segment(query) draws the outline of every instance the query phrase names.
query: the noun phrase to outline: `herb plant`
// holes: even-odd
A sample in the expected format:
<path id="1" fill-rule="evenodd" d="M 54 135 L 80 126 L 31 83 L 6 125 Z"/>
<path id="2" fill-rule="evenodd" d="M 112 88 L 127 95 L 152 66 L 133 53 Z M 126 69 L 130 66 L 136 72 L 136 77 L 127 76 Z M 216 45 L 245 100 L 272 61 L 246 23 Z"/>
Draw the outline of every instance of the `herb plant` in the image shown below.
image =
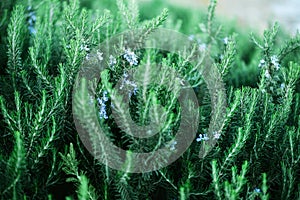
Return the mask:
<path id="1" fill-rule="evenodd" d="M 0 199 L 178 199 L 182 200 L 189 199 L 300 199 L 300 99 L 299 88 L 300 66 L 299 57 L 300 35 L 289 36 L 276 23 L 262 34 L 249 34 L 231 22 L 221 21 L 215 17 L 216 0 L 211 0 L 206 14 L 200 11 L 179 8 L 158 0 L 138 6 L 135 0 L 71 1 L 48 0 L 32 1 L 4 1 L 0 3 L 0 64 L 0 176 Z M 128 158 L 123 170 L 115 170 L 97 160 L 85 147 L 74 124 L 73 116 L 80 113 L 85 120 L 90 117 L 82 111 L 89 106 L 94 106 L 97 110 L 98 121 L 112 143 L 129 152 L 152 152 L 168 143 L 170 151 L 177 151 L 179 141 L 173 140 L 181 120 L 181 108 L 174 94 L 187 80 L 198 98 L 199 108 L 187 103 L 190 113 L 199 111 L 195 137 L 188 149 L 174 162 L 168 166 L 154 171 L 141 173 L 129 173 L 126 169 L 133 162 Z M 153 49 L 139 49 L 137 44 L 126 46 L 126 38 L 114 47 L 121 56 L 105 55 L 100 51 L 93 52 L 101 43 L 122 32 L 140 30 L 140 38 L 146 38 L 159 28 L 165 28 L 184 33 L 194 45 L 193 51 L 205 56 L 194 66 L 185 50 L 176 54 Z M 86 91 L 72 95 L 78 73 L 82 68 L 82 63 L 88 63 L 94 56 L 100 61 L 108 58 L 107 67 L 99 76 L 101 80 L 97 85 L 94 97 L 89 101 L 83 98 Z M 209 86 L 200 69 L 208 64 L 217 68 L 225 88 L 223 99 L 227 105 L 225 111 L 212 103 Z M 131 135 L 128 114 L 134 123 L 143 126 L 152 123 L 158 126 L 163 122 L 158 134 L 146 139 L 138 139 Z M 213 138 L 217 140 L 216 146 L 203 158 L 198 157 L 200 149 Z M 159 63 L 179 72 L 184 79 L 170 77 L 167 70 L 158 71 L 153 65 Z M 122 90 L 130 98 L 128 112 L 117 90 Z M 161 84 L 143 85 L 148 77 L 161 77 Z M 131 70 L 143 66 L 136 75 L 140 81 L 135 81 L 130 75 Z M 89 138 L 94 151 L 100 148 L 97 139 Z M 212 112 L 222 114 L 221 121 L 211 120 Z M 121 126 L 113 120 L 114 109 L 122 122 Z M 211 121 L 219 128 L 214 134 L 210 133 Z M 95 124 L 89 124 L 89 130 L 96 130 Z M 168 88 L 166 79 L 174 84 Z M 149 8 L 158 15 L 152 17 Z M 167 115 L 161 114 L 164 107 Z M 104 148 L 102 155 L 107 156 Z M 174 93 L 167 92 L 173 89 Z"/>

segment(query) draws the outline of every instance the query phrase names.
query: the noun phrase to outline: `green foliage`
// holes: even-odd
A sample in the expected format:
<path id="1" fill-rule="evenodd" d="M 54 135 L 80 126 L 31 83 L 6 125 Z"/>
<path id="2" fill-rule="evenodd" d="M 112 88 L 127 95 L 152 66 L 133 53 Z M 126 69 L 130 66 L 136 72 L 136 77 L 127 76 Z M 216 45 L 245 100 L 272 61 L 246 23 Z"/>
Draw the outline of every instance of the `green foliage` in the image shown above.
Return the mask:
<path id="1" fill-rule="evenodd" d="M 25 160 L 25 153 L 24 148 L 21 137 L 19 132 L 15 132 L 15 146 L 13 152 L 8 161 L 7 164 L 6 174 L 7 178 L 6 180 L 8 185 L 5 186 L 6 189 L 3 192 L 3 194 L 10 193 L 12 194 L 12 199 L 18 199 L 22 196 L 21 195 L 19 191 L 22 190 L 22 184 L 20 183 L 22 178 L 23 178 L 23 172 L 26 167 L 24 166 L 26 165 Z"/>
<path id="2" fill-rule="evenodd" d="M 300 177 L 300 105 L 299 82 L 300 72 L 299 33 L 292 37 L 284 34 L 277 23 L 260 36 L 254 33 L 249 36 L 232 22 L 220 21 L 214 12 L 218 1 L 211 0 L 206 14 L 197 10 L 190 10 L 168 5 L 165 1 L 158 0 L 138 5 L 137 0 L 71 1 L 46 0 L 44 1 L 4 1 L 0 3 L 0 86 L 0 176 L 0 199 L 7 199 L 147 199 L 288 199 L 299 199 Z M 199 102 L 199 119 L 190 119 L 185 122 L 188 126 L 197 120 L 197 135 L 208 134 L 212 127 L 210 121 L 220 129 L 214 133 L 219 139 L 214 147 L 203 160 L 198 157 L 199 151 L 208 141 L 195 139 L 182 156 L 169 166 L 152 172 L 136 173 L 127 172 L 135 165 L 134 152 L 150 152 L 165 147 L 177 151 L 175 135 L 180 125 L 182 110 L 177 98 L 184 80 L 189 82 L 195 92 Z M 129 47 L 125 37 L 112 49 L 122 56 L 111 57 L 107 67 L 100 75 L 99 84 L 91 79 L 76 83 L 76 78 L 82 63 L 93 63 L 93 49 L 106 40 L 128 29 L 133 33 L 137 28 L 139 32 L 131 38 L 138 41 Z M 153 49 L 139 49 L 139 45 L 160 27 L 167 28 L 188 34 L 194 46 L 176 54 Z M 222 111 L 218 104 L 213 112 L 223 116 L 222 120 L 211 119 L 213 103 L 209 93 L 211 89 L 202 76 L 202 68 L 209 63 L 221 72 L 219 79 L 224 80 L 227 97 L 221 96 L 227 103 L 227 109 Z M 111 143 L 128 151 L 122 171 L 113 170 L 98 160 L 123 163 L 117 158 L 111 157 L 105 145 Z M 81 141 L 74 124 L 75 116 L 80 116 L 81 126 L 90 133 L 88 137 L 93 154 L 102 157 L 94 158 Z M 134 136 L 136 129 L 152 134 L 151 138 L 138 138 Z M 88 99 L 88 85 L 96 85 L 95 96 Z M 193 117 L 196 108 L 188 100 L 183 100 Z M 192 56 L 200 54 L 198 63 L 191 63 Z M 105 55 L 96 51 L 97 59 L 101 61 Z M 182 78 L 172 76 L 171 70 L 177 71 Z M 120 90 L 130 97 L 127 104 Z M 96 114 L 88 108 L 92 106 L 99 110 Z M 73 88 L 79 89 L 72 100 Z M 102 129 L 107 137 L 97 134 Z M 167 34 L 160 39 L 170 40 Z M 164 163 L 163 157 L 154 157 Z M 94 123 L 95 117 L 101 126 Z M 162 68 L 155 67 L 158 62 Z M 83 72 L 90 70 L 83 67 Z M 155 84 L 148 84 L 155 79 Z M 176 41 L 170 41 L 176 46 Z"/>

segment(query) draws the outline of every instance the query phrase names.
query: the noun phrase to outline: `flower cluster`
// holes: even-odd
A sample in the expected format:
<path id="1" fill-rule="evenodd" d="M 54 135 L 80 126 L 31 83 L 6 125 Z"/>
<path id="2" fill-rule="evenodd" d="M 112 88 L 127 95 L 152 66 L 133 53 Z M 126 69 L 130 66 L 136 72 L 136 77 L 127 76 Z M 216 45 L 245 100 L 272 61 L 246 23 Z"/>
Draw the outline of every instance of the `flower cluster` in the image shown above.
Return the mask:
<path id="1" fill-rule="evenodd" d="M 124 78 L 120 87 L 120 89 L 122 89 L 126 86 L 128 86 L 132 88 L 133 89 L 129 89 L 129 99 L 132 95 L 132 94 L 136 95 L 138 89 L 136 83 L 128 79 L 128 75 L 125 71 L 123 75 Z"/>
<path id="2" fill-rule="evenodd" d="M 176 149 L 175 145 L 177 145 L 177 141 L 176 140 L 174 141 L 170 144 L 170 150 L 173 151 Z"/>
<path id="3" fill-rule="evenodd" d="M 198 39 L 194 36 L 196 35 L 191 35 L 187 38 L 191 41 L 196 41 L 198 45 L 198 49 L 200 52 L 204 52 L 207 48 L 207 45 L 201 41 L 202 40 L 198 38 Z"/>
<path id="4" fill-rule="evenodd" d="M 115 57 L 111 55 L 110 54 L 109 61 L 109 66 L 112 67 L 116 65 L 117 63 L 117 61 Z"/>
<path id="5" fill-rule="evenodd" d="M 86 58 L 85 56 L 86 60 L 87 60 L 91 59 L 90 58 L 89 50 L 90 52 L 90 50 L 88 46 L 86 45 L 81 45 L 80 47 L 80 51 L 82 51 L 86 52 Z"/>
<path id="6" fill-rule="evenodd" d="M 228 44 L 229 40 L 229 39 L 230 38 L 227 37 L 223 38 L 223 42 L 226 46 Z"/>
<path id="7" fill-rule="evenodd" d="M 97 59 L 100 61 L 104 60 L 103 59 L 103 53 L 98 50 L 97 51 Z"/>
<path id="8" fill-rule="evenodd" d="M 258 67 L 261 68 L 265 67 L 266 65 L 266 61 L 263 59 L 261 59 L 259 64 Z"/>
<path id="9" fill-rule="evenodd" d="M 258 65 L 258 67 L 263 69 L 263 75 L 267 80 L 266 84 L 266 88 L 265 88 L 261 90 L 263 93 L 268 92 L 277 95 L 281 95 L 285 88 L 285 84 L 282 79 L 279 71 L 281 66 L 280 63 L 279 59 L 277 55 L 273 55 L 268 58 L 270 59 L 261 59 Z"/>
<path id="10" fill-rule="evenodd" d="M 86 52 L 90 51 L 89 47 L 86 45 L 81 45 L 80 48 L 81 51 L 85 51 Z"/>
<path id="11" fill-rule="evenodd" d="M 275 70 L 279 70 L 280 68 L 279 60 L 277 56 L 275 55 L 273 55 L 272 57 L 271 55 L 270 62 L 272 65 L 273 67 L 274 65 Z M 267 66 L 267 62 L 263 59 L 261 59 L 259 65 L 257 65 L 261 68 L 263 68 Z"/>
<path id="12" fill-rule="evenodd" d="M 278 71 L 280 68 L 279 60 L 277 56 L 275 55 L 274 55 L 270 57 L 269 66 L 267 61 L 263 59 L 260 60 L 258 67 L 261 68 L 265 68 L 264 76 L 268 79 L 269 79 L 273 78 L 271 76 L 271 72 L 276 71 Z"/>
<path id="13" fill-rule="evenodd" d="M 279 70 L 280 66 L 278 57 L 276 55 L 272 55 L 274 56 L 271 56 L 271 64 L 276 68 L 274 69 Z"/>
<path id="14" fill-rule="evenodd" d="M 106 107 L 105 103 L 108 101 L 107 92 L 108 91 L 104 91 L 103 94 L 102 98 L 99 98 L 98 96 L 97 100 L 100 107 L 100 111 L 99 112 L 100 118 L 108 119 L 108 117 L 106 111 Z"/>
<path id="15" fill-rule="evenodd" d="M 204 141 L 205 141 L 209 140 L 209 136 L 208 138 L 207 134 L 199 134 L 199 137 L 197 138 L 196 139 L 197 142 Z"/>
<path id="16" fill-rule="evenodd" d="M 269 70 L 266 70 L 265 73 L 265 77 L 268 79 L 272 78 L 271 77 Z"/>
<path id="17" fill-rule="evenodd" d="M 30 33 L 31 34 L 35 35 L 36 33 L 36 29 L 34 27 L 36 20 L 36 16 L 34 11 L 30 5 L 27 9 L 28 11 L 28 15 L 27 20 L 29 27 L 28 25 L 28 29 Z"/>
<path id="18" fill-rule="evenodd" d="M 123 54 L 124 59 L 125 59 L 129 62 L 130 66 L 134 65 L 138 65 L 138 58 L 136 54 L 129 49 L 126 49 L 124 55 Z"/>
<path id="19" fill-rule="evenodd" d="M 222 134 L 218 131 L 215 131 L 214 133 L 213 131 L 214 139 L 219 139 L 221 135 Z"/>

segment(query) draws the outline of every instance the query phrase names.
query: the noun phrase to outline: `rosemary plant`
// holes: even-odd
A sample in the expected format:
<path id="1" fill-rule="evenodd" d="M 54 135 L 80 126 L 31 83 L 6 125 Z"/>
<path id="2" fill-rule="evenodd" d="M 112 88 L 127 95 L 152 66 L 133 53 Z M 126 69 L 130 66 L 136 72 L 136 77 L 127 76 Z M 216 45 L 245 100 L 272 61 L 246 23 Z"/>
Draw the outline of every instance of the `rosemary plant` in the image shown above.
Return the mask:
<path id="1" fill-rule="evenodd" d="M 216 0 L 211 0 L 207 12 L 185 9 L 172 6 L 161 0 L 157 0 L 139 5 L 136 0 L 70 1 L 49 0 L 33 1 L 4 1 L 0 3 L 0 131 L 0 199 L 106 199 L 178 199 L 182 200 L 191 199 L 264 199 L 300 199 L 300 96 L 299 91 L 300 64 L 299 60 L 300 35 L 289 36 L 276 23 L 262 34 L 249 34 L 231 22 L 223 21 L 215 17 Z M 148 153 L 149 159 L 165 163 L 166 157 L 152 153 L 162 148 L 177 153 L 181 142 L 174 139 L 184 119 L 185 127 L 195 130 L 190 144 L 178 158 L 166 166 L 138 173 L 130 173 L 136 164 L 134 153 Z M 172 52 L 151 48 L 141 48 L 142 43 L 161 28 L 184 33 L 192 46 L 177 52 Z M 125 37 L 118 40 L 109 52 L 117 52 L 118 55 L 106 55 L 98 47 L 126 31 L 132 34 L 132 41 Z M 189 83 L 199 105 L 193 104 L 187 97 L 182 99 L 183 104 L 177 99 L 181 89 Z M 123 162 L 111 156 L 111 149 L 102 148 L 112 144 L 126 151 Z M 222 80 L 223 93 L 211 93 L 213 80 Z M 80 83 L 77 78 L 81 72 L 94 70 L 91 78 Z M 89 69 L 94 59 L 99 63 L 106 61 L 106 70 Z M 213 148 L 200 158 L 199 153 L 212 141 L 216 141 Z M 163 34 L 160 39 L 176 46 L 179 42 Z M 209 73 L 210 79 L 205 78 L 205 70 L 208 65 L 219 73 Z M 121 163 L 119 171 L 109 166 L 111 162 Z M 137 138 L 135 130 L 152 137 Z M 93 96 L 89 97 L 87 85 L 93 85 Z M 73 119 L 78 118 L 83 130 L 79 130 Z M 99 132 L 99 125 L 106 135 L 90 134 Z M 90 119 L 96 115 L 98 126 Z M 225 109 L 214 100 L 227 104 Z M 183 108 L 187 109 L 189 117 L 185 118 Z M 132 129 L 133 125 L 150 129 Z M 86 130 L 85 139 L 78 134 Z M 86 112 L 92 106 L 97 112 Z M 98 82 L 93 82 L 94 75 L 100 78 Z M 173 70 L 182 76 L 174 77 Z M 88 148 L 84 142 L 88 140 Z M 79 89 L 73 94 L 74 88 Z"/>

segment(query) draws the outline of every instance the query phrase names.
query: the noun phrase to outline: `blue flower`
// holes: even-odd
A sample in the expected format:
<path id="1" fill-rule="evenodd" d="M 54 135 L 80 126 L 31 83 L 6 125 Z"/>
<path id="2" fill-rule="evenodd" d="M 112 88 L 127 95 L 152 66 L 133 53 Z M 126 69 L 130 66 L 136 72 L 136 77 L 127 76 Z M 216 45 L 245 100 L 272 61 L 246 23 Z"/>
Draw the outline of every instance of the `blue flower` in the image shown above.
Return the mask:
<path id="1" fill-rule="evenodd" d="M 135 86 L 133 90 L 134 95 L 136 95 L 138 89 L 136 85 Z"/>
<path id="2" fill-rule="evenodd" d="M 97 57 L 99 61 L 102 61 L 103 59 L 103 53 L 98 50 L 97 51 Z M 88 50 L 89 50 L 89 49 L 88 48 Z"/>
<path id="3" fill-rule="evenodd" d="M 117 64 L 117 62 L 116 58 L 115 58 L 111 55 L 110 54 L 109 61 L 109 66 L 111 66 L 111 67 Z"/>
<path id="4" fill-rule="evenodd" d="M 138 88 L 136 83 L 132 81 L 128 80 L 128 75 L 125 71 L 123 75 L 124 78 L 122 83 L 121 84 L 120 89 L 123 89 L 125 85 L 130 87 L 131 89 L 128 90 L 129 93 L 128 94 L 129 99 L 132 95 L 132 92 L 135 96 L 137 94 Z M 128 88 L 127 86 L 126 88 Z"/>
<path id="5" fill-rule="evenodd" d="M 204 52 L 205 51 L 207 47 L 205 43 L 200 43 L 199 46 L 199 50 L 200 52 Z"/>
<path id="6" fill-rule="evenodd" d="M 34 12 L 30 12 L 29 15 L 28 22 L 30 26 L 33 26 L 35 24 L 36 20 L 36 16 Z"/>
<path id="7" fill-rule="evenodd" d="M 129 49 L 126 49 L 124 54 L 123 57 L 129 62 L 130 66 L 134 65 L 138 65 L 138 61 L 137 58 L 138 58 L 136 54 Z"/>
<path id="8" fill-rule="evenodd" d="M 36 33 L 36 29 L 32 26 L 30 26 L 28 27 L 30 34 L 35 35 Z"/>
<path id="9" fill-rule="evenodd" d="M 219 132 L 214 132 L 214 139 L 219 139 L 221 135 L 221 133 Z"/>
<path id="10" fill-rule="evenodd" d="M 104 91 L 103 94 L 102 98 L 99 98 L 98 96 L 97 100 L 100 107 L 100 111 L 99 112 L 100 118 L 108 119 L 108 117 L 106 111 L 106 107 L 105 102 L 109 101 L 108 100 L 108 97 L 105 95 L 107 95 L 107 91 Z"/>
<path id="11" fill-rule="evenodd" d="M 274 66 L 276 70 L 279 70 L 280 66 L 278 57 L 276 55 L 272 55 L 274 56 L 271 56 L 271 62 Z"/>
<path id="12" fill-rule="evenodd" d="M 105 102 L 109 101 L 108 100 L 108 97 L 106 95 L 108 94 L 107 91 L 104 91 L 103 93 L 103 97 L 102 97 Z"/>
<path id="13" fill-rule="evenodd" d="M 209 140 L 209 136 L 208 138 L 207 134 L 199 134 L 199 137 L 195 140 L 198 142 L 202 141 L 206 141 Z"/>
<path id="14" fill-rule="evenodd" d="M 36 17 L 35 13 L 30 5 L 27 9 L 29 13 L 28 14 L 27 21 L 29 26 L 28 27 L 29 33 L 33 35 L 37 34 L 36 33 L 36 29 L 34 27 L 36 21 Z"/>
<path id="15" fill-rule="evenodd" d="M 191 41 L 193 41 L 195 39 L 195 35 L 191 34 L 193 35 L 191 35 L 187 38 Z"/>
<path id="16" fill-rule="evenodd" d="M 258 67 L 263 68 L 261 67 L 265 67 L 266 63 L 264 59 L 261 59 L 259 64 Z"/>
<path id="17" fill-rule="evenodd" d="M 260 193 L 261 191 L 261 189 L 257 188 L 255 188 L 254 191 L 256 193 Z"/>
<path id="18" fill-rule="evenodd" d="M 272 78 L 271 77 L 269 70 L 266 70 L 265 73 L 265 77 L 268 79 Z"/>
<path id="19" fill-rule="evenodd" d="M 226 46 L 228 44 L 229 40 L 228 36 L 227 38 L 226 36 L 223 40 L 223 42 Z"/>
<path id="20" fill-rule="evenodd" d="M 80 48 L 81 51 L 85 51 L 88 52 L 90 50 L 88 46 L 86 45 L 81 45 Z M 97 51 L 97 53 L 98 53 L 98 52 Z"/>
<path id="21" fill-rule="evenodd" d="M 175 141 L 171 143 L 170 148 L 171 151 L 173 151 L 177 148 L 175 146 L 177 143 L 176 139 Z"/>

